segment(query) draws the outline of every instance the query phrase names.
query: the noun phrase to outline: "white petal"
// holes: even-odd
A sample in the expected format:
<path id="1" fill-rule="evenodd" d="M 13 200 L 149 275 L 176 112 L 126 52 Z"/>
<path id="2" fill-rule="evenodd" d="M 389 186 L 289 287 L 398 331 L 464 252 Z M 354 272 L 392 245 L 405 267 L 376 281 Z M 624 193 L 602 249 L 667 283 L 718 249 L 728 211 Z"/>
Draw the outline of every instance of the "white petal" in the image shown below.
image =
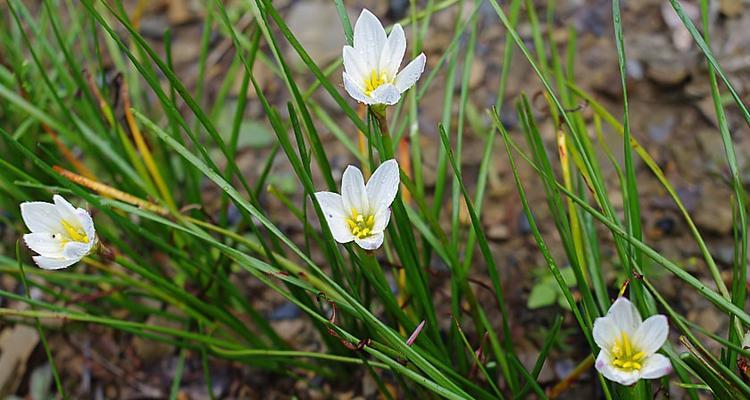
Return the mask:
<path id="1" fill-rule="evenodd" d="M 626 372 L 612 365 L 608 352 L 603 350 L 599 354 L 595 362 L 595 367 L 606 379 L 627 386 L 631 385 L 639 380 L 641 374 L 637 371 Z"/>
<path id="2" fill-rule="evenodd" d="M 333 236 L 336 241 L 340 243 L 347 243 L 355 239 L 346 223 L 347 215 L 343 208 L 342 198 L 339 194 L 330 192 L 316 192 L 315 196 L 320 205 Z"/>
<path id="3" fill-rule="evenodd" d="M 596 344 L 602 349 L 609 350 L 620 335 L 620 330 L 610 317 L 599 317 L 594 321 L 593 332 L 593 338 Z"/>
<path id="4" fill-rule="evenodd" d="M 376 89 L 371 93 L 371 104 L 378 104 L 393 105 L 397 103 L 400 99 L 400 93 L 396 87 L 392 84 L 382 84 Z"/>
<path id="5" fill-rule="evenodd" d="M 53 195 L 53 200 L 59 215 L 64 220 L 72 222 L 77 220 L 76 208 L 71 205 L 68 201 L 61 196 L 57 195 Z"/>
<path id="6" fill-rule="evenodd" d="M 380 233 L 384 231 L 388 224 L 390 219 L 391 211 L 389 208 L 387 208 L 375 213 L 374 218 L 374 224 L 372 230 L 373 233 Z"/>
<path id="7" fill-rule="evenodd" d="M 90 251 L 92 247 L 92 243 L 71 242 L 67 242 L 63 249 L 63 257 L 69 259 L 77 261 L 87 255 Z"/>
<path id="8" fill-rule="evenodd" d="M 90 214 L 85 209 L 79 208 L 76 211 L 76 215 L 90 243 L 94 243 L 96 239 L 96 233 L 93 221 Z"/>
<path id="9" fill-rule="evenodd" d="M 63 250 L 62 235 L 44 232 L 37 232 L 23 235 L 24 242 L 26 243 L 27 247 L 38 254 L 50 257 L 62 257 Z"/>
<path id="10" fill-rule="evenodd" d="M 642 320 L 639 312 L 635 306 L 626 297 L 619 297 L 613 304 L 606 315 L 614 320 L 613 321 L 620 330 L 624 331 L 631 337 L 641 324 Z"/>
<path id="11" fill-rule="evenodd" d="M 670 359 L 660 354 L 653 354 L 645 360 L 640 372 L 643 379 L 656 379 L 667 375 L 672 372 L 672 367 Z"/>
<path id="12" fill-rule="evenodd" d="M 366 188 L 368 200 L 373 213 L 379 213 L 381 210 L 389 208 L 391 204 L 394 200 L 399 188 L 400 182 L 400 176 L 398 164 L 395 159 L 391 159 L 382 163 L 374 172 L 367 183 Z"/>
<path id="13" fill-rule="evenodd" d="M 349 45 L 343 47 L 343 58 L 344 70 L 355 83 L 359 83 L 364 82 L 373 69 L 373 67 L 366 64 L 360 52 Z"/>
<path id="14" fill-rule="evenodd" d="M 20 204 L 20 208 L 23 221 L 31 232 L 64 232 L 63 228 L 60 222 L 60 216 L 55 205 L 50 203 L 42 202 L 25 202 Z"/>
<path id="15" fill-rule="evenodd" d="M 346 72 L 343 72 L 343 76 L 344 86 L 347 93 L 353 98 L 359 102 L 367 104 L 373 104 L 371 98 L 365 94 L 358 84 L 353 81 Z"/>
<path id="16" fill-rule="evenodd" d="M 374 250 L 378 248 L 382 245 L 384 238 L 384 233 L 376 233 L 364 239 L 355 238 L 355 242 L 362 248 L 366 250 Z"/>
<path id="17" fill-rule="evenodd" d="M 395 24 L 387 39 L 379 60 L 379 70 L 381 73 L 385 72 L 390 77 L 395 77 L 403 59 L 406 48 L 406 41 L 404 31 L 400 24 Z"/>
<path id="18" fill-rule="evenodd" d="M 379 58 L 386 41 L 386 34 L 382 25 L 375 15 L 373 15 L 368 9 L 363 9 L 355 24 L 353 42 L 354 48 L 362 52 L 368 66 L 375 68 L 378 64 Z"/>
<path id="19" fill-rule="evenodd" d="M 646 319 L 636 331 L 633 336 L 633 343 L 639 350 L 644 352 L 648 355 L 654 354 L 658 349 L 662 347 L 667 338 L 669 330 L 667 319 L 664 315 L 655 315 Z"/>
<path id="20" fill-rule="evenodd" d="M 36 256 L 32 258 L 34 261 L 40 268 L 48 270 L 55 270 L 65 268 L 79 261 L 80 260 L 73 259 L 71 260 L 63 258 L 55 258 L 40 256 Z"/>
<path id="21" fill-rule="evenodd" d="M 364 179 L 359 168 L 351 165 L 346 168 L 343 174 L 342 181 L 341 193 L 343 204 L 343 208 L 347 213 L 347 215 L 351 215 L 354 209 L 357 213 L 366 215 L 370 213 L 370 209 L 366 193 Z"/>
<path id="22" fill-rule="evenodd" d="M 424 70 L 426 60 L 426 56 L 422 53 L 413 60 L 397 75 L 394 83 L 400 93 L 402 93 L 407 90 L 417 82 Z"/>

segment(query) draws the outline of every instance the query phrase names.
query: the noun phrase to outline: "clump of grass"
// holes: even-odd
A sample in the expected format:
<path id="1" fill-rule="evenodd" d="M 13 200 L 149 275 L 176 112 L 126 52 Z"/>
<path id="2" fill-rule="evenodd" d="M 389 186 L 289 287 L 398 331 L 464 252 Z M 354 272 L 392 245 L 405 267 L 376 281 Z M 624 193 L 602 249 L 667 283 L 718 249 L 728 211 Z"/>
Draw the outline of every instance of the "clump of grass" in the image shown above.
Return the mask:
<path id="1" fill-rule="evenodd" d="M 334 377 L 351 376 L 351 365 L 372 376 L 385 398 L 393 397 L 384 380 L 397 384 L 402 397 L 497 398 L 553 397 L 565 389 L 566 382 L 545 389 L 536 381 L 568 314 L 586 344 L 573 377 L 590 369 L 601 349 L 594 328 L 611 306 L 613 294 L 626 292 L 643 317 L 664 313 L 683 346 L 669 341 L 662 349 L 676 372 L 656 382 L 641 380 L 627 388 L 597 375 L 605 399 L 649 398 L 679 387 L 693 400 L 706 391 L 720 398 L 750 398 L 750 387 L 739 368 L 749 355 L 741 341 L 750 319 L 746 310 L 747 219 L 744 194 L 719 81 L 749 124 L 750 115 L 710 49 L 707 1 L 701 1 L 703 36 L 675 0 L 669 0 L 707 60 L 712 94 L 731 179 L 734 216 L 735 252 L 731 285 L 727 287 L 703 237 L 663 172 L 631 131 L 625 68 L 627 57 L 618 1 L 612 1 L 613 29 L 623 92 L 622 118 L 618 118 L 574 83 L 577 37 L 571 28 L 564 55 L 541 24 L 532 3 L 514 0 L 504 9 L 494 0 L 487 1 L 506 33 L 496 104 L 484 117 L 471 105 L 470 73 L 481 27 L 479 10 L 486 2 L 455 0 L 411 2 L 409 16 L 399 23 L 411 27 L 408 50 L 415 57 L 422 51 L 434 13 L 455 7 L 454 37 L 420 80 L 391 107 L 357 105 L 340 86 L 340 60 L 326 66 L 316 65 L 287 25 L 281 12 L 269 0 L 255 0 L 229 5 L 219 1 L 207 2 L 195 90 L 187 86 L 173 69 L 170 32 L 164 32 L 164 55 L 140 34 L 138 15 L 129 15 L 120 1 L 75 3 L 43 0 L 36 10 L 17 0 L 9 0 L 2 8 L 0 71 L 0 207 L 8 212 L 5 223 L 20 235 L 24 232 L 17 206 L 23 201 L 48 200 L 54 192 L 86 204 L 95 217 L 101 248 L 74 268 L 49 272 L 25 264 L 26 255 L 0 256 L 0 269 L 44 293 L 42 301 L 2 290 L 0 296 L 33 306 L 27 309 L 0 308 L 0 318 L 22 317 L 35 321 L 42 338 L 53 333 L 38 322 L 40 318 L 60 319 L 70 324 L 96 324 L 180 347 L 179 367 L 171 387 L 172 398 L 179 392 L 185 359 L 190 351 L 202 359 L 206 384 L 211 388 L 210 358 L 228 359 L 280 374 L 291 366 Z M 568 309 L 559 312 L 530 371 L 521 363 L 514 343 L 501 268 L 493 256 L 481 218 L 494 150 L 504 147 L 533 238 Z M 383 247 L 363 249 L 352 243 L 338 244 L 315 193 L 339 188 L 330 153 L 321 137 L 321 125 L 334 134 L 366 174 L 391 158 L 399 161 L 401 187 L 392 204 Z M 717 287 L 713 289 L 644 241 L 635 164 L 636 156 L 653 173 L 679 209 Z M 275 140 L 257 179 L 248 179 L 236 161 L 248 98 L 240 96 L 231 108 L 226 94 L 237 74 L 227 73 L 211 105 L 203 89 L 212 32 L 233 44 L 230 70 L 241 74 L 240 94 L 253 87 Z M 235 284 L 237 275 L 253 277 L 304 312 L 326 346 L 320 352 L 300 351 L 281 338 L 251 295 Z M 684 282 L 730 320 L 728 336 L 710 335 L 678 313 L 652 284 L 656 268 L 667 272 L 663 278 Z M 420 102 L 437 80 L 444 80 L 441 121 L 429 121 L 441 133 L 434 189 L 425 184 L 420 140 Z M 541 139 L 540 123 L 525 94 L 509 99 L 506 90 L 511 64 L 530 66 L 542 87 L 556 139 L 555 148 Z M 449 269 L 450 317 L 438 313 L 429 274 L 436 258 Z M 486 143 L 477 175 L 462 171 L 463 143 L 467 125 Z M 300 184 L 301 196 L 289 197 L 277 190 L 266 191 L 276 163 L 285 163 Z M 252 70 L 261 61 L 284 83 L 285 105 L 270 101 Z M 535 208 L 548 210 L 565 252 L 565 259 L 554 258 L 536 221 Z M 608 240 L 629 280 L 623 288 L 609 284 L 602 273 L 602 252 Z M 547 204 L 530 204 L 517 163 L 528 163 L 544 188 Z M 304 235 L 304 244 L 294 240 L 267 209 L 271 201 L 287 207 Z M 514 106 L 525 146 L 507 132 L 497 110 Z M 623 166 L 601 140 L 605 126 L 623 137 Z M 353 31 L 344 2 L 337 0 L 335 4 L 348 42 L 353 45 Z M 620 179 L 614 186 L 604 180 L 599 154 L 607 155 Z M 283 54 L 290 47 L 301 57 L 309 81 L 293 70 Z M 516 29 L 521 19 L 530 23 L 535 52 L 530 51 Z M 53 368 L 58 395 L 66 398 L 66 388 L 53 362 L 54 349 L 43 342 Z M 482 301 L 470 277 L 488 281 L 492 302 Z M 148 315 L 158 315 L 181 325 L 178 329 L 148 323 Z M 202 192 L 210 185 L 221 194 L 217 211 Z M 231 110 L 230 132 L 219 132 L 221 111 Z M 623 195 L 622 219 L 608 194 L 615 189 Z M 323 91 L 338 107 L 334 112 L 312 95 Z M 560 272 L 567 263 L 574 276 L 576 294 Z M 593 110 L 593 124 L 585 120 L 578 106 L 583 101 Z M 707 351 L 706 337 L 718 343 L 722 354 Z M 547 3 L 547 24 L 554 22 L 554 2 Z M 96 300 L 75 304 L 71 301 L 87 296 Z M 105 59 L 113 64 L 116 72 L 104 70 Z M 464 206 L 469 223 L 461 222 Z M 524 56 L 513 59 L 514 47 Z"/>

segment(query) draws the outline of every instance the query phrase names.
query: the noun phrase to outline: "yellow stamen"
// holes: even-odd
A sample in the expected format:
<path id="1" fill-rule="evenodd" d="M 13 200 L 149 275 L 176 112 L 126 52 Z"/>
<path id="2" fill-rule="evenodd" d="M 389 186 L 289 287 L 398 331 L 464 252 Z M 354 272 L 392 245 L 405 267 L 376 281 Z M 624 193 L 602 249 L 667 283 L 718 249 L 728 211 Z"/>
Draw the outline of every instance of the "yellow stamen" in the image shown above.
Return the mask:
<path id="1" fill-rule="evenodd" d="M 612 358 L 612 364 L 617 367 L 626 371 L 636 371 L 641 369 L 642 365 L 641 361 L 645 358 L 646 354 L 642 351 L 638 351 L 638 349 L 634 348 L 634 344 L 626 332 L 621 332 L 620 337 L 615 342 L 610 350 L 610 354 Z"/>
<path id="2" fill-rule="evenodd" d="M 383 84 L 387 83 L 389 82 L 388 75 L 384 72 L 379 74 L 377 70 L 373 69 L 370 75 L 365 81 L 365 93 L 367 96 L 371 96 L 371 93 Z"/>
<path id="3" fill-rule="evenodd" d="M 372 230 L 374 226 L 374 215 L 369 215 L 365 217 L 364 215 L 360 214 L 355 209 L 351 209 L 351 217 L 347 218 L 346 222 L 354 236 L 360 239 L 368 237 L 372 235 Z"/>
<path id="4" fill-rule="evenodd" d="M 67 238 L 63 239 L 69 239 L 68 241 L 87 243 L 89 242 L 89 239 L 82 227 L 79 223 L 72 223 L 66 220 L 61 220 L 61 223 L 67 234 Z"/>

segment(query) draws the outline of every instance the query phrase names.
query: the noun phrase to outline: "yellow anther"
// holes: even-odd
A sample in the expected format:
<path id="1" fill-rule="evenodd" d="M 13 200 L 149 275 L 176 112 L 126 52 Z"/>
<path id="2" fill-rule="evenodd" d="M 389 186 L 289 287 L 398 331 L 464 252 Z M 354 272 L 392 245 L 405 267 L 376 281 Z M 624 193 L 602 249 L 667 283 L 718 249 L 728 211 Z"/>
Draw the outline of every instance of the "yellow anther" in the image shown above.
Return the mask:
<path id="1" fill-rule="evenodd" d="M 629 337 L 624 331 L 622 334 L 622 340 L 624 348 L 625 354 L 629 356 L 632 352 L 632 345 L 630 341 Z"/>
<path id="2" fill-rule="evenodd" d="M 61 220 L 61 223 L 67 235 L 67 241 L 72 241 L 77 242 L 88 243 L 89 239 L 80 223 L 72 223 L 66 220 Z"/>
<path id="3" fill-rule="evenodd" d="M 622 356 L 623 354 L 621 347 L 617 344 L 616 344 L 612 347 L 611 352 L 611 353 L 614 357 L 618 358 Z"/>
<path id="4" fill-rule="evenodd" d="M 364 216 L 366 215 L 361 214 L 354 209 L 351 209 L 351 217 L 347 218 L 346 222 L 352 233 L 356 238 L 362 239 L 371 236 L 374 225 L 374 216 L 372 215 Z"/>
<path id="5" fill-rule="evenodd" d="M 388 75 L 384 72 L 379 74 L 377 70 L 373 69 L 369 76 L 365 81 L 365 93 L 368 97 L 375 90 L 383 84 L 389 82 Z"/>
<path id="6" fill-rule="evenodd" d="M 634 344 L 626 332 L 622 332 L 619 337 L 612 346 L 610 350 L 610 354 L 612 358 L 612 365 L 617 367 L 626 371 L 640 370 L 643 366 L 639 361 L 645 358 L 646 353 L 635 348 L 634 349 Z"/>

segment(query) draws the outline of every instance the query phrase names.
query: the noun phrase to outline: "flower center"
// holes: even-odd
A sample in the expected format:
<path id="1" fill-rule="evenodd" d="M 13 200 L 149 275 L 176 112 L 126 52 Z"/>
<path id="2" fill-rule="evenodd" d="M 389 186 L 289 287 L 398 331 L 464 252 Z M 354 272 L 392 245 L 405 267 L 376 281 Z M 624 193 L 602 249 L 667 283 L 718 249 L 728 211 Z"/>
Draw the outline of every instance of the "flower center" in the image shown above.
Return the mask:
<path id="1" fill-rule="evenodd" d="M 72 241 L 77 242 L 88 243 L 89 239 L 85 232 L 80 224 L 73 224 L 66 220 L 62 220 L 61 223 L 67 235 L 68 240 L 63 241 Z"/>
<path id="2" fill-rule="evenodd" d="M 643 360 L 645 358 L 646 354 L 638 349 L 633 347 L 633 343 L 626 332 L 622 332 L 619 338 L 615 342 L 610 350 L 610 354 L 612 358 L 612 364 L 621 369 L 628 372 L 641 369 Z"/>
<path id="3" fill-rule="evenodd" d="M 389 82 L 389 78 L 387 73 L 383 72 L 379 74 L 377 70 L 373 69 L 369 77 L 365 81 L 365 91 L 364 91 L 367 96 L 371 96 L 371 93 L 383 84 Z"/>
<path id="4" fill-rule="evenodd" d="M 367 216 L 360 214 L 354 209 L 352 209 L 352 215 L 346 221 L 353 235 L 358 238 L 362 239 L 372 235 L 372 231 L 374 224 L 374 215 Z"/>

